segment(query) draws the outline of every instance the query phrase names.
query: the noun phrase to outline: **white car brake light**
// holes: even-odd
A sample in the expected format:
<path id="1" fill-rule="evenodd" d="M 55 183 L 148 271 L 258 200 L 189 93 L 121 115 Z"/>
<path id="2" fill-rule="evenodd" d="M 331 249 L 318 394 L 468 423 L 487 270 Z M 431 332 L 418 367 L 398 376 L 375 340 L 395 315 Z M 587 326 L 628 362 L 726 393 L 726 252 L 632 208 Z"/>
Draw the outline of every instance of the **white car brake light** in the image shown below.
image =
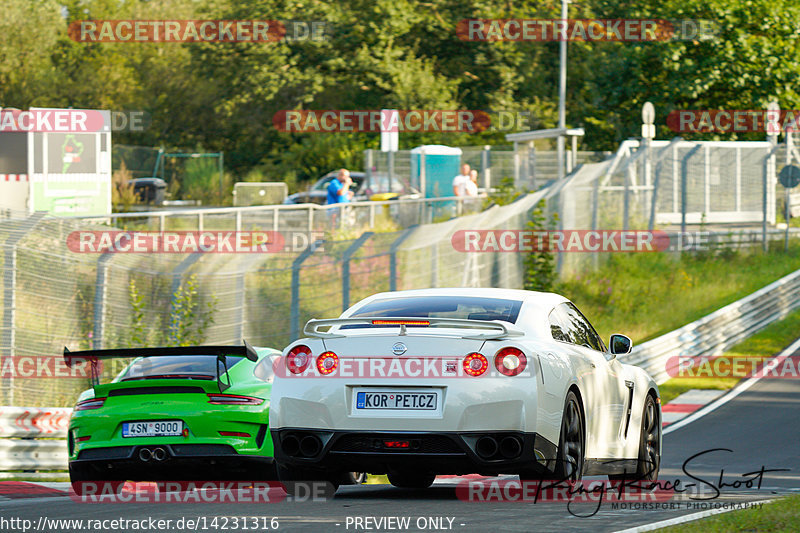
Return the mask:
<path id="1" fill-rule="evenodd" d="M 465 373 L 470 376 L 477 377 L 483 374 L 488 368 L 488 362 L 485 356 L 474 351 L 466 356 L 463 362 L 463 368 Z"/>
<path id="2" fill-rule="evenodd" d="M 524 353 L 517 348 L 511 347 L 506 347 L 497 352 L 494 359 L 496 369 L 501 373 L 507 376 L 515 376 L 521 373 L 527 365 L 527 359 Z"/>
<path id="3" fill-rule="evenodd" d="M 289 351 L 285 359 L 287 368 L 291 372 L 295 374 L 300 374 L 306 370 L 311 361 L 311 352 L 310 348 L 304 345 L 297 345 Z"/>
<path id="4" fill-rule="evenodd" d="M 317 369 L 321 375 L 328 375 L 334 372 L 338 365 L 338 356 L 333 352 L 327 351 L 317 356 L 316 363 Z"/>

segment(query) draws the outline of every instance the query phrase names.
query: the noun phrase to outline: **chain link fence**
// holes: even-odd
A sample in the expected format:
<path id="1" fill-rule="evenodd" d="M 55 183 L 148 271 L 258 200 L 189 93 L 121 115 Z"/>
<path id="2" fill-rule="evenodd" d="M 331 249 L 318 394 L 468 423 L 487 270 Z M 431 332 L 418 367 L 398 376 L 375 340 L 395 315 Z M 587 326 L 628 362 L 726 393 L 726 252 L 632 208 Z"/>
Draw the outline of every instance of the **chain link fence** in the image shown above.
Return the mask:
<path id="1" fill-rule="evenodd" d="M 341 240 L 320 240 L 301 250 L 270 254 L 76 253 L 66 243 L 71 232 L 110 230 L 98 220 L 70 219 L 10 212 L 0 223 L 0 242 L 4 260 L 2 362 L 2 405 L 56 406 L 69 405 L 88 382 L 87 376 L 69 376 L 61 363 L 62 348 L 81 349 L 173 344 L 190 340 L 214 344 L 239 344 L 243 338 L 254 345 L 280 347 L 298 337 L 307 319 L 336 316 L 351 304 L 375 292 L 463 284 L 520 287 L 521 258 L 515 253 L 480 254 L 477 258 L 455 251 L 449 239 L 458 228 L 494 227 L 501 228 L 522 224 L 535 198 L 527 197 L 509 206 L 497 207 L 441 222 L 430 222 L 388 232 L 366 232 Z M 269 229 L 272 221 L 243 218 L 242 227 Z M 110 364 L 103 375 L 111 376 L 119 367 Z M 40 375 L 44 365 L 51 369 L 50 375 Z"/>
<path id="2" fill-rule="evenodd" d="M 0 219 L 0 244 L 4 275 L 0 295 L 3 299 L 0 357 L 2 405 L 68 406 L 87 384 L 86 377 L 57 375 L 62 348 L 79 349 L 184 343 L 237 344 L 246 338 L 252 345 L 280 348 L 299 336 L 307 319 L 334 317 L 361 298 L 380 291 L 435 287 L 523 287 L 525 254 L 502 250 L 460 251 L 453 239 L 462 230 L 526 230 L 533 208 L 546 201 L 545 217 L 552 230 L 608 230 L 658 228 L 674 223 L 676 211 L 691 222 L 726 220 L 775 220 L 774 149 L 764 143 L 690 143 L 665 141 L 645 147 L 623 145 L 616 157 L 599 163 L 586 163 L 563 180 L 521 196 L 507 206 L 492 205 L 480 198 L 459 207 L 452 199 L 438 215 L 430 202 L 412 201 L 374 202 L 347 220 L 337 219 L 331 232 L 331 217 L 347 212 L 338 209 L 300 210 L 295 220 L 280 213 L 277 231 L 314 227 L 327 228 L 295 251 L 257 254 L 213 253 L 74 253 L 67 245 L 68 236 L 75 231 L 110 230 L 109 219 L 72 219 L 6 211 Z M 273 230 L 277 211 L 252 207 L 147 219 L 133 229 L 165 230 L 174 229 Z M 593 268 L 609 253 L 557 253 L 558 269 L 563 273 Z M 389 227 L 369 226 L 369 219 L 385 215 L 404 222 Z M 761 242 L 742 235 L 736 245 Z M 103 370 L 111 376 L 115 367 Z"/>
<path id="3" fill-rule="evenodd" d="M 472 169 L 478 170 L 478 186 L 487 190 L 499 187 L 503 179 L 511 179 L 518 188 L 526 190 L 537 190 L 558 178 L 557 159 L 557 151 L 548 149 L 536 149 L 533 143 L 518 143 L 516 147 L 512 145 L 472 146 L 459 147 L 461 151 L 460 163 L 469 164 Z M 366 150 L 364 154 L 364 168 L 378 175 L 390 175 L 404 184 L 419 189 L 420 185 L 418 176 L 412 176 L 411 150 L 403 150 L 391 153 L 374 150 Z M 576 167 L 581 164 L 602 161 L 611 156 L 611 152 L 576 151 L 574 164 L 570 159 L 570 167 Z M 573 153 L 568 151 L 567 156 L 571 159 Z"/>

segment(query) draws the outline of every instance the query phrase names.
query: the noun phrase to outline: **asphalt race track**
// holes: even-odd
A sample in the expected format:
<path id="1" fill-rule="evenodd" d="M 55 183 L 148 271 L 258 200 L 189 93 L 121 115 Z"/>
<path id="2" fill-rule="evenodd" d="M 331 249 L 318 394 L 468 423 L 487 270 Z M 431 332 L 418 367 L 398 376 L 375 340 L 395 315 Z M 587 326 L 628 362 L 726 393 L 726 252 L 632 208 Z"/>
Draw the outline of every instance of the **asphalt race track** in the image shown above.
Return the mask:
<path id="1" fill-rule="evenodd" d="M 263 531 L 263 527 L 234 528 L 231 520 L 223 530 L 221 521 L 213 528 L 210 521 L 215 517 L 267 517 L 277 517 L 280 531 L 326 532 L 331 531 L 459 531 L 464 532 L 615 531 L 699 512 L 721 502 L 753 502 L 800 490 L 800 426 L 797 422 L 800 405 L 800 379 L 762 379 L 752 387 L 712 412 L 665 435 L 661 474 L 661 481 L 680 479 L 683 484 L 692 483 L 704 487 L 704 498 L 714 497 L 713 485 L 722 487 L 718 498 L 692 502 L 675 502 L 675 509 L 612 509 L 611 503 L 573 505 L 569 510 L 565 502 L 463 502 L 456 496 L 455 487 L 464 478 L 440 478 L 431 489 L 418 491 L 397 489 L 387 485 L 342 486 L 334 499 L 326 501 L 283 502 L 272 504 L 179 504 L 171 503 L 91 504 L 77 503 L 64 495 L 0 500 L 0 517 L 32 520 L 35 528 L 42 516 L 49 518 L 102 519 L 135 518 L 173 519 L 205 517 L 206 527 L 177 529 L 174 525 L 166 531 Z M 355 521 L 366 518 L 410 517 L 409 528 L 398 529 L 395 522 L 379 524 L 373 521 Z M 759 490 L 756 483 L 762 469 L 789 469 L 781 472 L 764 472 Z M 74 528 L 42 529 L 49 532 L 78 531 Z M 66 491 L 67 483 L 49 485 Z M 22 530 L 3 526 L 2 532 Z M 693 481 L 683 470 L 687 460 L 686 471 L 697 479 Z"/>

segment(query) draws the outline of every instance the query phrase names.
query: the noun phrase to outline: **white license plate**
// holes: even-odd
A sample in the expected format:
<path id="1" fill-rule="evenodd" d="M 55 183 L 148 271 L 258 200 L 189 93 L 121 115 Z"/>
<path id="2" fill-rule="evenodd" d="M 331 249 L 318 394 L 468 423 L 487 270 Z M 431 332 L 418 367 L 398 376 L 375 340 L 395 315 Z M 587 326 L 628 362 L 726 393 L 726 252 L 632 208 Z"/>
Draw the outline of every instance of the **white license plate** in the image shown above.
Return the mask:
<path id="1" fill-rule="evenodd" d="M 161 421 L 124 422 L 122 426 L 122 435 L 124 438 L 133 437 L 150 437 L 173 436 L 178 436 L 182 434 L 183 428 L 183 422 L 179 420 L 163 420 Z"/>
<path id="2" fill-rule="evenodd" d="M 437 393 L 433 392 L 376 392 L 358 391 L 356 398 L 356 409 L 361 410 L 371 409 L 394 410 L 436 410 L 438 397 Z"/>

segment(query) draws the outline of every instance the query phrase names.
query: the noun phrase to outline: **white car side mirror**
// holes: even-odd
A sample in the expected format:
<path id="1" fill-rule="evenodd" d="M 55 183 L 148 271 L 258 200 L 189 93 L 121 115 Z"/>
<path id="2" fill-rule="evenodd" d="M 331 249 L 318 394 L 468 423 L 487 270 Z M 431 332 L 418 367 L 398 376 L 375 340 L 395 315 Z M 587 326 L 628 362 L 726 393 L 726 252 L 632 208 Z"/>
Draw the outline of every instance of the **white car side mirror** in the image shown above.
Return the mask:
<path id="1" fill-rule="evenodd" d="M 609 345 L 610 347 L 610 352 L 612 356 L 623 355 L 631 352 L 633 345 L 632 340 L 627 336 L 620 334 L 611 334 Z"/>

